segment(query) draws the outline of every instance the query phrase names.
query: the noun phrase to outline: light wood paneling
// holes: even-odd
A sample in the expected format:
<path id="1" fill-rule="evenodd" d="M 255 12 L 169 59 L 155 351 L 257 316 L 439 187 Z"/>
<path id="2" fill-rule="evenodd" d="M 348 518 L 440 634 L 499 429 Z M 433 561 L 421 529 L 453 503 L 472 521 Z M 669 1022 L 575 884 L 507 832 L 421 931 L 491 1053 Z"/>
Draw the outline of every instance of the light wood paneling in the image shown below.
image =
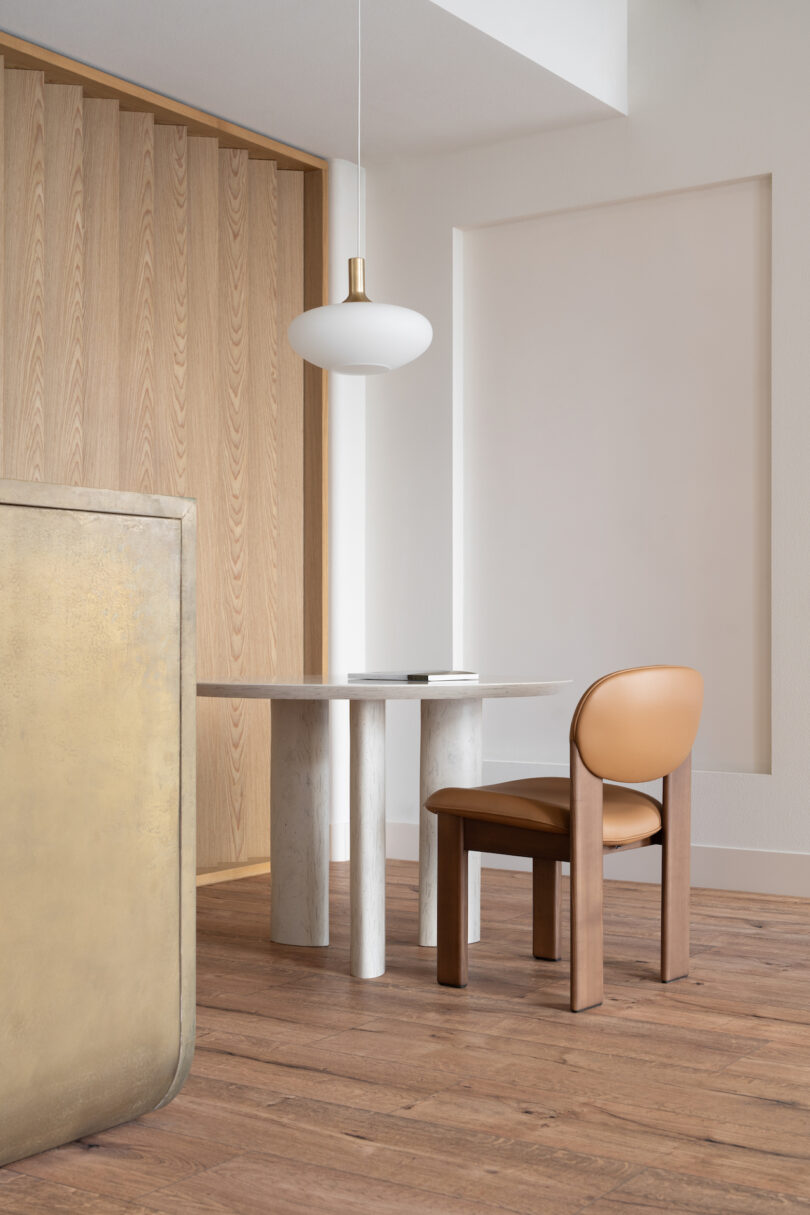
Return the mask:
<path id="1" fill-rule="evenodd" d="M 225 499 L 226 511 L 221 539 L 220 560 L 225 566 L 225 606 L 229 623 L 227 636 L 228 656 L 227 668 L 234 676 L 245 673 L 246 506 L 247 420 L 249 405 L 247 398 L 247 278 L 248 274 L 247 185 L 247 153 L 239 150 L 219 151 L 219 331 L 222 422 L 221 442 L 229 491 Z"/>
<path id="2" fill-rule="evenodd" d="M 249 404 L 247 397 L 247 325 L 248 219 L 247 152 L 242 150 L 219 150 L 219 293 L 220 399 L 222 403 L 221 447 L 228 487 L 218 546 L 220 567 L 223 578 L 223 607 L 228 626 L 225 649 L 219 659 L 234 676 L 245 674 L 246 591 L 247 566 L 246 505 L 247 423 Z M 226 806 L 233 855 L 246 856 L 244 845 L 247 725 L 243 700 L 227 701 L 226 757 L 227 761 Z"/>
<path id="3" fill-rule="evenodd" d="M 156 492 L 154 349 L 154 122 L 151 115 L 122 113 L 120 117 L 120 364 L 121 389 L 120 402 L 120 488 L 143 492 Z"/>
<path id="4" fill-rule="evenodd" d="M 219 264 L 218 148 L 215 139 L 188 138 L 189 205 L 188 276 L 189 295 L 187 396 L 196 406 L 187 415 L 188 493 L 198 500 L 198 586 L 207 588 L 206 593 L 198 593 L 198 673 L 218 668 L 225 629 L 220 624 L 222 593 L 221 561 L 218 539 L 223 529 L 224 506 L 222 494 L 205 494 L 206 487 L 217 482 L 222 420 L 218 406 L 219 396 L 218 284 Z M 227 804 L 227 765 L 220 740 L 227 737 L 227 702 L 221 702 L 216 708 L 198 702 L 198 865 L 206 866 L 234 858 L 225 808 Z"/>
<path id="5" fill-rule="evenodd" d="M 320 669 L 325 651 L 325 375 L 303 364 L 286 342 L 286 326 L 296 313 L 325 301 L 326 163 L 0 33 L 14 70 L 0 70 L 0 194 L 0 231 L 4 242 L 0 286 L 0 475 L 195 497 L 198 503 L 198 653 L 201 678 L 258 678 Z M 199 707 L 199 861 L 208 870 L 266 856 L 269 846 L 269 705 L 205 700 Z"/>
<path id="6" fill-rule="evenodd" d="M 278 604 L 282 595 L 278 577 L 279 507 L 279 387 L 278 382 L 279 332 L 276 308 L 278 267 L 277 241 L 278 225 L 277 170 L 271 162 L 253 161 L 248 165 L 251 248 L 249 268 L 249 370 L 251 410 L 248 458 L 248 542 L 250 577 L 248 588 L 248 631 L 246 639 L 247 669 L 254 671 L 276 671 L 278 643 Z"/>
<path id="7" fill-rule="evenodd" d="M 83 485 L 84 385 L 83 349 L 84 285 L 83 127 L 83 98 L 80 86 L 46 84 L 45 95 L 45 285 L 44 480 L 58 484 Z"/>
<path id="8" fill-rule="evenodd" d="M 0 248 L 3 265 L 0 265 L 0 476 L 5 468 L 4 443 L 4 374 L 5 352 L 3 336 L 5 331 L 5 270 L 4 266 L 6 255 L 5 238 L 5 78 L 4 61 L 0 56 Z"/>
<path id="9" fill-rule="evenodd" d="M 188 474 L 188 492 L 198 499 L 198 577 L 206 586 L 218 588 L 217 571 L 219 563 L 216 542 L 222 505 L 221 495 L 212 495 L 205 500 L 204 488 L 216 481 L 220 434 L 220 413 L 217 407 L 219 389 L 218 298 L 218 151 L 215 140 L 192 138 L 188 140 L 189 205 L 188 268 L 189 303 L 188 330 L 189 365 L 187 379 L 187 397 L 197 405 L 187 416 Z M 211 593 L 199 604 L 197 637 L 200 673 L 211 668 L 219 651 L 217 593 Z"/>
<path id="10" fill-rule="evenodd" d="M 154 131 L 155 169 L 155 350 L 156 458 L 158 482 L 162 493 L 185 495 L 188 491 L 188 474 L 186 398 L 188 326 L 188 194 L 187 133 L 183 126 L 160 126 Z"/>
<path id="11" fill-rule="evenodd" d="M 304 452 L 303 365 L 284 337 L 279 344 L 279 390 L 281 400 L 288 404 L 279 420 L 278 485 L 279 520 L 278 575 L 284 594 L 278 605 L 278 675 L 294 677 L 303 674 L 303 602 L 304 554 L 303 532 Z M 278 252 L 278 326 L 280 335 L 286 335 L 288 324 L 304 307 L 303 236 L 303 182 L 300 174 L 279 170 L 278 182 L 279 245 Z"/>
<path id="12" fill-rule="evenodd" d="M 3 409 L 4 455 L 3 476 L 42 481 L 45 469 L 44 436 L 44 280 L 45 228 L 44 205 L 45 145 L 44 126 L 45 112 L 44 79 L 41 72 L 5 71 L 5 185 L 6 213 L 4 282 L 5 292 L 5 376 Z"/>
<path id="13" fill-rule="evenodd" d="M 85 352 L 84 445 L 84 483 L 91 487 L 114 488 L 119 485 L 119 415 L 119 113 L 117 101 L 86 99 L 84 103 L 83 180 L 84 236 L 84 338 Z"/>
<path id="14" fill-rule="evenodd" d="M 248 422 L 248 448 L 246 508 L 247 552 L 245 667 L 248 671 L 275 671 L 278 640 L 278 604 L 283 595 L 278 583 L 278 353 L 279 337 L 276 311 L 278 210 L 276 166 L 272 162 L 255 160 L 248 163 L 250 254 L 248 269 L 248 389 L 251 406 Z M 247 856 L 262 856 L 268 853 L 270 836 L 270 775 L 268 759 L 270 752 L 270 703 L 244 702 L 249 746 L 246 770 L 245 799 L 250 811 L 244 818 L 244 846 Z"/>

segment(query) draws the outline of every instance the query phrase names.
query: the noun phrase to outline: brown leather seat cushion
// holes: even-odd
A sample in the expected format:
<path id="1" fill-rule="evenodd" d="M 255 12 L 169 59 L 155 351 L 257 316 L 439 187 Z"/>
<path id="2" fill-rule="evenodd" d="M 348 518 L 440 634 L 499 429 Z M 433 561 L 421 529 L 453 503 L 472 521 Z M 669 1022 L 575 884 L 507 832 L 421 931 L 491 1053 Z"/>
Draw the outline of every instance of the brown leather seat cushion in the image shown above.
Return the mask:
<path id="1" fill-rule="evenodd" d="M 438 790 L 425 803 L 432 810 L 558 834 L 569 834 L 571 781 L 567 778 L 535 778 L 511 781 L 468 789 L 451 787 Z M 660 804 L 654 799 L 636 790 L 613 784 L 604 783 L 603 840 L 605 844 L 624 844 L 647 838 L 661 830 Z"/>

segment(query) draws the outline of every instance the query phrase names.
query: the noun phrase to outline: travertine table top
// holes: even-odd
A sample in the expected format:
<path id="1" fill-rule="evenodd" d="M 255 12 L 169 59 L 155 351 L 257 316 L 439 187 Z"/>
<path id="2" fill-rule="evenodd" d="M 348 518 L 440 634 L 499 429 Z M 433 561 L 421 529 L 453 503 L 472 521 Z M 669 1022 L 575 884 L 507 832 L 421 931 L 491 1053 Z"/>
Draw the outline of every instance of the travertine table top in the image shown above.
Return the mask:
<path id="1" fill-rule="evenodd" d="M 339 699 L 357 700 L 422 699 L 469 699 L 531 697 L 555 694 L 570 684 L 571 680 L 512 680 L 481 678 L 475 681 L 410 682 L 402 681 L 391 682 L 350 680 L 344 674 L 325 677 L 311 676 L 294 679 L 276 679 L 260 681 L 234 681 L 198 682 L 197 696 L 231 698 L 324 700 Z"/>

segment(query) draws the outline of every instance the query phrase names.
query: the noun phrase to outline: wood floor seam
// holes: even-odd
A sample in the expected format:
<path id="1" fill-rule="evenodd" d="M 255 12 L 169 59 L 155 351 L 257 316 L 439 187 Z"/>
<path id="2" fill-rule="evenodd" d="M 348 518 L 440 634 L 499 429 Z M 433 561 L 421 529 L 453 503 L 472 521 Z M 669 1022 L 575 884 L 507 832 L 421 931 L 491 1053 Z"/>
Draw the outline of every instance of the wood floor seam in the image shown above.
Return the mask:
<path id="1" fill-rule="evenodd" d="M 574 1215 L 584 1215 L 598 1203 L 602 1202 L 612 1194 L 621 1189 L 630 1181 L 638 1178 L 648 1171 L 646 1168 L 642 1167 L 630 1178 L 624 1178 L 619 1181 L 613 1186 L 603 1193 L 587 1200 L 585 1204 L 572 1214 Z"/>
<path id="2" fill-rule="evenodd" d="M 365 983 L 349 976 L 348 863 L 331 866 L 330 946 L 314 950 L 272 944 L 269 934 L 269 874 L 198 890 L 198 1040 L 191 1076 L 175 1101 L 133 1123 L 91 1137 L 105 1150 L 59 1149 L 0 1171 L 0 1210 L 20 1215 L 242 1215 L 344 1215 L 633 1215 L 810 1215 L 810 916 L 807 901 L 718 891 L 692 892 L 693 950 L 689 977 L 667 986 L 658 982 L 660 893 L 655 885 L 605 882 L 606 991 L 603 1006 L 575 1017 L 568 1010 L 568 950 L 557 964 L 532 959 L 531 874 L 484 871 L 483 938 L 471 951 L 470 984 L 457 992 L 436 984 L 435 952 L 418 947 L 416 864 L 388 862 L 388 970 L 380 979 Z"/>

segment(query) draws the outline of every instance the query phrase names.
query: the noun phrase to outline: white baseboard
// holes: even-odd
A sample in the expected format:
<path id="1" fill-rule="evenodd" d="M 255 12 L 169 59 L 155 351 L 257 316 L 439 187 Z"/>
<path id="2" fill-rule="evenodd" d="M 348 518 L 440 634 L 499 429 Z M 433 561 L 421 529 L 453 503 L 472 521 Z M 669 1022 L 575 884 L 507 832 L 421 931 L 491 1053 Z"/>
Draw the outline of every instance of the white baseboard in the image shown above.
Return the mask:
<path id="1" fill-rule="evenodd" d="M 388 821 L 386 825 L 386 855 L 388 859 L 413 860 L 418 860 L 419 838 L 419 828 L 417 823 L 394 822 Z"/>
<path id="2" fill-rule="evenodd" d="M 810 854 L 804 853 L 725 848 L 705 845 L 693 845 L 691 850 L 692 886 L 697 887 L 810 897 Z M 660 849 L 646 848 L 605 857 L 605 878 L 657 883 L 660 879 Z M 416 823 L 388 822 L 387 827 L 387 855 L 390 859 L 417 860 L 419 829 Z M 531 860 L 485 853 L 482 857 L 483 867 L 524 871 L 530 870 Z"/>
<path id="3" fill-rule="evenodd" d="M 350 825 L 348 821 L 340 821 L 330 823 L 330 861 L 348 861 L 350 857 Z"/>

